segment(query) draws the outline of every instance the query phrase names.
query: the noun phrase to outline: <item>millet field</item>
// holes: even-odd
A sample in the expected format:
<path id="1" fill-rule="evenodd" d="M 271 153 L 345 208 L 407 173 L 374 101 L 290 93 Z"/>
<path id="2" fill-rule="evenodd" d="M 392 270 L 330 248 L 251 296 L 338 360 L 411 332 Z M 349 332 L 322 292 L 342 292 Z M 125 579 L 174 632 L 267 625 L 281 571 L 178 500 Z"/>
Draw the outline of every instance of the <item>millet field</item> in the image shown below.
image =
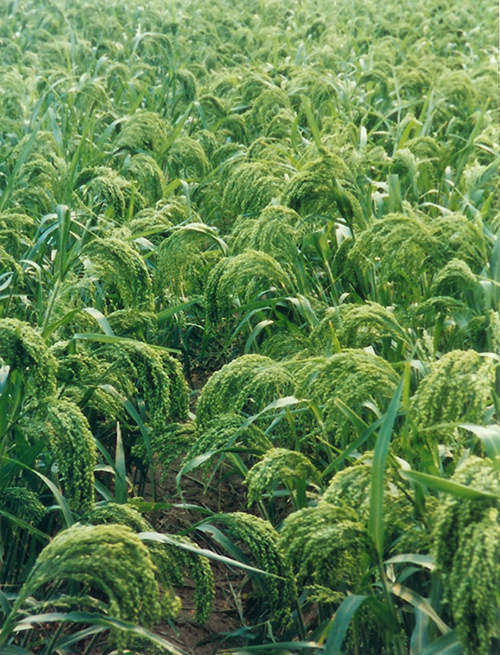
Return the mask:
<path id="1" fill-rule="evenodd" d="M 500 651 L 500 272 L 498 9 L 494 0 L 0 0 L 0 655 L 497 655 Z"/>

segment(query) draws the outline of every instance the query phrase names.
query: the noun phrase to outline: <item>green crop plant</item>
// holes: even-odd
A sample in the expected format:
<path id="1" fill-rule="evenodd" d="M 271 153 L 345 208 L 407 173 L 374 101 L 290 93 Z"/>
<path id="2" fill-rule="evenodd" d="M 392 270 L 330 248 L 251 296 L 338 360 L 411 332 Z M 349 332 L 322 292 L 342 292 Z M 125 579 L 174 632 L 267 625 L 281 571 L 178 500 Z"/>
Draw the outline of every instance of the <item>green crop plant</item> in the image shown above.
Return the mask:
<path id="1" fill-rule="evenodd" d="M 143 260 L 133 247 L 122 240 L 111 238 L 96 240 L 91 243 L 86 253 L 88 260 L 85 273 L 80 285 L 89 295 L 90 304 L 108 311 L 130 307 L 146 310 L 151 309 L 153 303 L 151 278 Z"/>
<path id="2" fill-rule="evenodd" d="M 161 616 L 160 594 L 154 567 L 146 547 L 129 528 L 116 524 L 95 526 L 74 526 L 62 532 L 47 546 L 43 549 L 19 593 L 15 603 L 0 632 L 0 644 L 4 645 L 17 614 L 30 596 L 36 596 L 41 589 L 49 585 L 55 595 L 52 603 L 57 606 L 57 591 L 64 590 L 70 582 L 77 583 L 87 590 L 91 600 L 103 594 L 110 616 L 127 620 L 137 621 L 140 617 L 142 623 L 149 626 Z M 87 597 L 80 593 L 74 599 L 76 606 L 86 607 Z M 120 636 L 116 635 L 119 647 L 123 648 L 125 644 Z"/>
<path id="3" fill-rule="evenodd" d="M 228 330 L 234 327 L 235 322 L 245 306 L 257 301 L 293 293 L 294 289 L 294 278 L 271 256 L 266 253 L 253 250 L 246 250 L 240 254 L 222 259 L 216 264 L 210 273 L 205 288 L 205 292 L 207 307 L 207 321 L 214 326 L 220 324 Z"/>
<path id="4" fill-rule="evenodd" d="M 244 162 L 236 166 L 230 171 L 228 180 L 225 185 L 222 200 L 224 204 L 233 215 L 241 214 L 257 214 L 269 204 L 271 200 L 279 195 L 281 185 L 279 177 L 273 174 L 273 167 L 265 162 Z"/>
<path id="5" fill-rule="evenodd" d="M 298 255 L 298 248 L 306 228 L 300 224 L 300 218 L 296 212 L 285 207 L 271 205 L 265 208 L 255 220 L 250 220 L 242 215 L 235 223 L 232 230 L 231 253 L 236 254 L 249 249 L 263 252 L 273 257 L 284 267 L 291 266 Z"/>
<path id="6" fill-rule="evenodd" d="M 311 338 L 316 352 L 323 352 L 327 354 L 333 354 L 341 346 L 349 348 L 362 348 L 371 347 L 380 355 L 389 360 L 400 356 L 411 343 L 409 334 L 399 322 L 393 310 L 382 306 L 377 303 L 368 301 L 363 304 L 343 304 L 338 307 L 329 308 L 311 332 Z"/>
<path id="7" fill-rule="evenodd" d="M 384 499 L 384 526 L 387 542 L 395 552 L 427 552 L 430 545 L 429 527 L 425 512 L 419 515 L 416 506 L 398 474 L 398 467 L 397 460 L 392 460 L 387 467 L 385 474 Z M 364 525 L 368 522 L 370 507 L 370 490 L 372 471 L 373 453 L 368 451 L 353 463 L 339 471 L 334 475 L 322 496 L 322 500 L 341 507 L 346 506 L 355 511 L 358 518 Z M 427 513 L 433 509 L 435 504 L 432 496 L 425 499 Z"/>
<path id="8" fill-rule="evenodd" d="M 146 412 L 146 420 L 154 433 L 161 434 L 166 425 L 173 420 L 186 420 L 188 413 L 188 391 L 187 384 L 184 378 L 181 365 L 167 352 L 144 343 L 131 341 L 122 343 L 118 346 L 108 346 L 102 355 L 114 369 L 115 386 L 119 390 L 123 389 L 125 395 L 145 404 Z M 133 392 L 130 392 L 130 383 L 132 383 Z"/>
<path id="9" fill-rule="evenodd" d="M 487 498 L 460 498 L 450 495 L 443 499 L 436 509 L 433 536 L 433 549 L 439 572 L 444 575 L 444 589 L 450 609 L 466 653 L 490 653 L 494 642 L 499 642 L 495 616 L 498 608 L 498 589 L 496 585 L 499 576 L 498 543 L 499 522 L 498 513 L 500 502 L 500 482 L 497 470 L 493 462 L 470 456 L 457 469 L 452 479 L 457 483 L 469 485 L 475 489 L 492 494 Z M 477 583 L 480 578 L 484 583 Z"/>
<path id="10" fill-rule="evenodd" d="M 241 450 L 258 455 L 269 447 L 270 441 L 256 425 L 245 425 L 244 419 L 241 415 L 230 413 L 221 413 L 205 424 L 198 425 L 191 437 L 189 444 L 184 444 L 185 452 L 182 463 L 182 470 L 188 467 L 193 469 L 196 462 L 196 469 L 201 469 L 206 475 L 214 473 L 218 464 L 230 457 L 230 453 Z M 168 440 L 166 446 L 171 447 L 172 440 Z M 161 450 L 158 454 L 162 457 Z"/>
<path id="11" fill-rule="evenodd" d="M 431 226 L 418 217 L 395 214 L 390 214 L 374 222 L 361 232 L 347 255 L 346 275 L 362 297 L 387 305 L 394 303 L 408 303 L 419 299 L 427 293 L 428 280 L 430 273 L 436 265 L 443 261 L 443 254 L 440 249 L 438 240 L 433 237 Z M 398 250 L 394 252 L 392 244 L 398 242 Z"/>
<path id="12" fill-rule="evenodd" d="M 179 598 L 171 592 L 171 587 L 182 585 L 186 574 L 191 577 L 195 585 L 196 618 L 200 622 L 206 621 L 213 605 L 214 595 L 214 584 L 212 571 L 208 560 L 194 553 L 190 553 L 171 545 L 149 542 L 147 546 L 152 561 L 156 568 L 156 575 L 163 591 L 161 602 L 164 616 L 171 617 L 177 614 L 181 604 Z M 151 530 L 150 524 L 134 507 L 126 504 L 117 504 L 112 502 L 101 506 L 96 506 L 84 517 L 86 522 L 93 525 L 110 524 L 122 524 L 137 532 L 147 532 Z M 177 538 L 184 543 L 193 543 L 185 537 Z"/>
<path id="13" fill-rule="evenodd" d="M 361 206 L 356 196 L 356 188 L 353 180 L 354 176 L 340 158 L 333 154 L 325 152 L 321 159 L 309 161 L 290 180 L 283 194 L 283 203 L 296 211 L 302 216 L 315 215 L 320 217 L 325 214 L 330 215 L 334 218 L 342 218 L 349 226 L 364 226 L 364 218 Z"/>

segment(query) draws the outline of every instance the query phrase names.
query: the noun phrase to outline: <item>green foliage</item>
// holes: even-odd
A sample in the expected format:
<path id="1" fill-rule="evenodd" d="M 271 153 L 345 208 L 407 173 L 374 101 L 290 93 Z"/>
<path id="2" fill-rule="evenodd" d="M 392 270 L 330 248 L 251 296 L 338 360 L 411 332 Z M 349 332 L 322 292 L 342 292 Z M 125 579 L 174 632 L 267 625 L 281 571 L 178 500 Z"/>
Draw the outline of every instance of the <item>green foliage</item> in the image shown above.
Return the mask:
<path id="1" fill-rule="evenodd" d="M 214 468 L 214 458 L 221 456 L 225 450 L 240 448 L 252 449 L 256 451 L 265 451 L 270 443 L 261 430 L 254 425 L 245 426 L 243 416 L 231 413 L 221 413 L 206 423 L 202 423 L 197 429 L 183 459 L 183 466 L 187 465 L 197 457 L 203 456 L 204 460 L 200 464 L 198 468 L 213 472 Z"/>
<path id="2" fill-rule="evenodd" d="M 173 618 L 179 606 L 172 586 L 192 587 L 197 619 L 205 620 L 215 594 L 208 560 L 169 542 L 139 547 L 135 536 L 116 522 L 147 532 L 150 524 L 129 506 L 106 502 L 139 493 L 159 524 L 181 526 L 184 536 L 196 525 L 232 555 L 282 577 L 263 576 L 250 569 L 253 592 L 232 595 L 243 624 L 227 636 L 227 647 L 294 650 L 275 641 L 279 629 L 286 640 L 333 652 L 402 655 L 446 647 L 483 655 L 498 650 L 498 538 L 498 463 L 486 459 L 495 453 L 499 414 L 500 268 L 495 6 L 486 2 L 439 3 L 435 0 L 329 2 L 325 0 L 167 3 L 156 0 L 109 0 L 104 14 L 96 0 L 0 3 L 0 582 L 2 589 L 0 647 L 52 655 L 70 649 L 151 651 L 134 637 L 105 645 L 99 635 L 115 616 L 148 625 Z M 285 563 L 274 530 L 259 518 L 235 513 L 219 520 L 228 537 L 198 517 L 245 501 L 244 478 L 255 510 L 280 527 L 290 562 Z M 39 587 L 18 595 L 46 541 L 49 555 Z M 374 556 L 366 532 L 372 496 L 377 499 L 377 534 L 387 537 Z M 401 400 L 390 429 L 377 431 L 403 371 Z M 372 491 L 372 453 L 390 440 L 390 450 Z M 463 494 L 484 486 L 494 496 L 477 500 L 434 493 L 437 488 Z M 80 630 L 53 615 L 89 611 Z M 59 530 L 84 514 L 105 525 Z M 81 540 L 89 554 L 77 553 L 73 578 L 65 553 L 76 553 Z M 425 617 L 446 631 L 440 641 Z M 42 623 L 32 612 L 46 612 L 53 618 Z M 94 506 L 94 486 L 104 501 Z"/>

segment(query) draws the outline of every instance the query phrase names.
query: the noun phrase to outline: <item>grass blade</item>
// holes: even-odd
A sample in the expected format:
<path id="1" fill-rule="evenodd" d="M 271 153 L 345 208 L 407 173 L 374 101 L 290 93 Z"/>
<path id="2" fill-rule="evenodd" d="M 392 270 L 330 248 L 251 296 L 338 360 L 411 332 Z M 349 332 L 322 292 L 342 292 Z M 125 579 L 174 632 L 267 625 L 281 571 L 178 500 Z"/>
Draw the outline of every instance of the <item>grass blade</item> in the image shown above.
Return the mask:
<path id="1" fill-rule="evenodd" d="M 370 534 L 374 542 L 380 558 L 382 557 L 384 546 L 384 536 L 383 513 L 385 466 L 389 448 L 390 441 L 395 420 L 397 416 L 403 387 L 403 380 L 402 378 L 393 396 L 383 420 L 375 448 L 372 466 L 371 477 L 370 500 L 369 529 Z"/>
<path id="2" fill-rule="evenodd" d="M 495 494 L 483 491 L 461 484 L 455 482 L 451 480 L 432 475 L 411 470 L 409 471 L 401 470 L 400 473 L 402 477 L 411 481 L 419 483 L 429 488 L 452 494 L 460 498 L 467 498 L 476 499 L 485 498 L 498 500 L 500 496 Z"/>
<path id="3" fill-rule="evenodd" d="M 341 650 L 342 644 L 349 626 L 355 615 L 358 609 L 367 597 L 366 595 L 361 595 L 349 594 L 342 602 L 336 612 L 328 632 L 328 637 L 325 646 L 325 655 L 341 655 Z"/>

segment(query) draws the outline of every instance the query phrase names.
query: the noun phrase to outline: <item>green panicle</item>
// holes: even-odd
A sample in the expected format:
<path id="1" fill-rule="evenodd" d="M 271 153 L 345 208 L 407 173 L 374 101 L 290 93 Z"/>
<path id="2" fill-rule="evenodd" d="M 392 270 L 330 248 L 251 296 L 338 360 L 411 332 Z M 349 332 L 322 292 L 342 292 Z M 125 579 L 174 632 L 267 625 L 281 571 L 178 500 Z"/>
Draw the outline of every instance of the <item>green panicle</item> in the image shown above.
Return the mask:
<path id="1" fill-rule="evenodd" d="M 444 355 L 436 362 L 431 365 L 431 371 L 421 382 L 411 400 L 409 416 L 418 431 L 433 437 L 433 441 L 448 443 L 463 441 L 464 433 L 456 426 L 459 422 L 482 423 L 486 410 L 492 399 L 493 386 L 495 378 L 495 362 L 489 358 L 481 356 L 473 350 L 454 350 Z"/>
<path id="2" fill-rule="evenodd" d="M 213 605 L 215 592 L 213 574 L 208 559 L 195 553 L 188 552 L 173 545 L 153 542 L 147 542 L 148 551 L 156 568 L 155 572 L 163 592 L 162 602 L 163 618 L 167 619 L 176 616 L 180 607 L 180 602 L 171 589 L 173 585 L 179 586 L 183 585 L 185 576 L 189 574 L 195 586 L 195 595 L 196 617 L 201 624 L 206 621 Z M 89 523 L 98 524 L 119 523 L 127 526 L 136 532 L 148 532 L 152 530 L 151 526 L 137 510 L 126 504 L 107 503 L 106 505 L 96 507 L 87 515 L 86 519 Z M 180 542 L 195 545 L 188 538 L 168 535 Z"/>
<path id="3" fill-rule="evenodd" d="M 294 113 L 285 109 L 281 109 L 272 118 L 269 123 L 265 128 L 265 136 L 271 139 L 276 139 L 282 142 L 286 142 L 289 138 L 294 125 L 295 117 Z"/>
<path id="4" fill-rule="evenodd" d="M 482 310 L 482 290 L 476 276 L 472 271 L 466 262 L 460 259 L 452 259 L 437 273 L 432 283 L 430 291 L 433 296 L 441 296 L 454 298 L 462 301 L 468 305 Z"/>
<path id="5" fill-rule="evenodd" d="M 189 552 L 168 544 L 166 548 L 166 557 L 158 564 L 162 574 L 172 585 L 183 586 L 186 575 L 190 577 L 194 585 L 194 592 L 195 618 L 200 623 L 206 622 L 213 608 L 215 596 L 215 586 L 213 573 L 208 559 L 195 553 Z M 193 541 L 184 536 L 168 535 L 181 543 L 192 545 L 196 545 Z"/>
<path id="6" fill-rule="evenodd" d="M 349 349 L 328 357 L 313 358 L 302 362 L 296 376 L 295 397 L 313 401 L 320 410 L 326 434 L 331 443 L 344 449 L 352 439 L 354 426 L 338 406 L 338 401 L 369 423 L 373 418 L 373 414 L 367 407 L 366 402 L 374 402 L 382 413 L 385 410 L 391 399 L 398 381 L 398 376 L 390 364 L 380 357 L 362 350 Z M 312 415 L 304 419 L 305 427 L 313 428 L 308 422 L 312 421 Z"/>
<path id="7" fill-rule="evenodd" d="M 76 404 L 65 399 L 49 399 L 30 417 L 27 431 L 32 434 L 34 439 L 39 439 L 41 434 L 45 435 L 48 441 L 48 447 L 56 465 L 57 474 L 70 508 L 78 514 L 85 513 L 94 502 L 94 471 L 97 460 L 96 446 L 87 419 Z"/>
<path id="8" fill-rule="evenodd" d="M 195 213 L 189 207 L 184 197 L 160 200 L 152 207 L 144 209 L 139 212 L 126 224 L 132 235 L 144 236 L 156 244 L 163 240 L 168 233 L 170 233 L 172 226 L 183 222 L 190 218 L 194 221 L 198 220 Z"/>
<path id="9" fill-rule="evenodd" d="M 33 491 L 25 487 L 15 486 L 8 486 L 0 490 L 0 508 L 7 510 L 11 514 L 21 517 L 25 521 L 31 525 L 36 526 L 40 523 L 47 511 L 45 507 L 40 500 L 39 496 Z"/>
<path id="10" fill-rule="evenodd" d="M 207 313 L 209 321 L 214 325 L 231 318 L 235 312 L 235 307 L 247 304 L 261 297 L 266 293 L 266 297 L 293 293 L 294 281 L 273 257 L 265 253 L 252 250 L 247 250 L 238 255 L 221 259 L 211 272 L 206 284 Z"/>
<path id="11" fill-rule="evenodd" d="M 15 257 L 0 243 L 0 272 L 3 278 L 7 274 L 15 275 L 22 279 L 23 277 L 23 270 Z M 2 233 L 0 231 L 0 239 L 3 237 Z"/>
<path id="12" fill-rule="evenodd" d="M 279 543 L 295 574 L 299 587 L 305 584 L 320 584 L 341 593 L 362 591 L 363 580 L 372 560 L 373 548 L 367 533 L 355 512 L 345 507 L 335 506 L 321 501 L 316 507 L 301 509 L 289 515 L 283 523 L 280 533 Z"/>
<path id="13" fill-rule="evenodd" d="M 93 525 L 118 524 L 126 526 L 137 533 L 152 531 L 151 524 L 134 508 L 128 504 L 120 504 L 109 502 L 104 505 L 95 506 L 84 517 L 85 523 Z M 167 573 L 171 564 L 169 554 L 169 549 L 174 550 L 173 548 L 156 542 L 146 542 L 151 559 L 156 568 L 155 574 L 161 587 L 161 596 L 162 618 L 166 619 L 175 618 L 180 608 L 180 601 L 171 588 L 171 576 Z"/>
<path id="14" fill-rule="evenodd" d="M 443 497 L 434 514 L 433 553 L 438 569 L 442 576 L 445 598 L 449 603 L 465 655 L 491 655 L 494 641 L 498 642 L 497 621 L 500 604 L 498 593 L 500 582 L 500 477 L 494 461 L 469 456 L 456 470 L 451 480 L 475 489 L 495 494 L 498 498 L 461 498 L 450 494 Z"/>
<path id="15" fill-rule="evenodd" d="M 178 177 L 188 179 L 196 179 L 203 178 L 209 172 L 209 162 L 201 144 L 192 138 L 187 136 L 181 136 L 170 146 L 166 160 L 166 166 L 169 173 L 172 178 Z"/>
<path id="16" fill-rule="evenodd" d="M 248 128 L 244 117 L 237 114 L 231 114 L 223 119 L 220 124 L 217 131 L 218 135 L 223 135 L 227 141 L 229 138 L 231 142 L 240 143 L 246 145 L 248 142 Z"/>
<path id="17" fill-rule="evenodd" d="M 166 288 L 171 293 L 180 297 L 188 297 L 202 294 L 210 271 L 221 257 L 220 250 L 213 250 L 213 241 L 203 233 L 185 230 L 175 230 L 160 244 L 156 251 L 157 265 L 155 280 L 155 285 L 160 293 Z M 204 223 L 199 226 L 205 228 Z"/>
<path id="18" fill-rule="evenodd" d="M 177 420 L 186 420 L 188 413 L 188 389 L 180 363 L 165 351 L 140 342 L 125 342 L 117 346 L 111 346 L 105 350 L 107 360 L 112 363 L 116 380 L 115 385 L 118 389 L 122 388 L 123 382 L 131 381 L 137 395 L 144 403 L 147 414 L 147 420 L 155 433 L 161 433 L 170 422 Z M 123 390 L 125 395 L 129 395 L 128 384 Z"/>
<path id="19" fill-rule="evenodd" d="M 283 193 L 282 202 L 303 216 L 313 215 L 324 215 L 334 218 L 342 217 L 350 225 L 363 225 L 363 216 L 361 207 L 357 198 L 352 174 L 340 158 L 330 153 L 326 153 L 320 158 L 306 163 L 302 169 L 291 177 Z"/>
<path id="20" fill-rule="evenodd" d="M 433 220 L 430 226 L 433 237 L 438 241 L 442 254 L 447 260 L 454 259 L 463 260 L 474 273 L 479 273 L 487 262 L 487 251 L 484 234 L 477 224 L 469 220 L 460 213 L 448 213 Z"/>
<path id="21" fill-rule="evenodd" d="M 287 110 L 291 109 L 289 98 L 286 93 L 277 87 L 266 88 L 253 102 L 250 110 L 248 120 L 255 135 L 260 135 L 262 130 L 265 130 L 276 115 L 282 110 Z"/>
<path id="22" fill-rule="evenodd" d="M 255 215 L 270 203 L 272 199 L 278 196 L 281 186 L 280 178 L 274 174 L 273 166 L 264 161 L 243 162 L 234 167 L 230 173 L 224 188 L 222 200 L 223 205 L 234 215 L 243 214 Z"/>
<path id="23" fill-rule="evenodd" d="M 245 481 L 248 487 L 248 506 L 261 500 L 264 495 L 270 493 L 276 485 L 280 482 L 287 487 L 294 487 L 299 483 L 320 483 L 320 473 L 311 463 L 307 457 L 299 452 L 283 448 L 273 448 L 264 453 L 260 460 L 248 471 Z"/>
<path id="24" fill-rule="evenodd" d="M 129 214 L 143 209 L 147 203 L 135 185 L 110 167 L 101 166 L 99 167 L 85 169 L 79 174 L 76 185 L 80 190 L 84 201 L 96 211 L 98 209 L 106 213 L 122 223 L 126 220 Z"/>
<path id="25" fill-rule="evenodd" d="M 36 595 L 41 588 L 50 586 L 53 591 L 63 590 L 68 583 L 79 583 L 90 592 L 90 596 L 104 597 L 110 616 L 150 627 L 159 621 L 161 615 L 160 592 L 155 576 L 155 568 L 147 548 L 129 527 L 116 524 L 84 526 L 78 524 L 59 533 L 41 552 L 19 594 L 19 600 L 25 600 L 29 596 Z M 118 645 L 124 647 L 126 640 L 123 635 L 116 634 Z"/>
<path id="26" fill-rule="evenodd" d="M 166 142 L 168 134 L 166 122 L 156 112 L 138 111 L 129 117 L 122 123 L 120 133 L 116 144 L 117 148 L 125 150 L 134 153 L 141 151 L 145 151 L 149 153 L 161 154 Z"/>
<path id="27" fill-rule="evenodd" d="M 194 423 L 171 423 L 165 426 L 161 432 L 153 432 L 150 436 L 151 450 L 157 461 L 161 466 L 161 480 L 165 479 L 168 475 L 170 465 L 177 460 L 189 453 L 193 447 L 196 437 Z M 132 454 L 142 460 L 146 459 L 147 452 L 145 444 L 143 440 L 138 440 L 134 445 L 132 449 Z"/>
<path id="28" fill-rule="evenodd" d="M 0 366 L 8 366 L 10 370 L 10 377 L 14 374 L 23 378 L 26 386 L 38 397 L 50 395 L 55 391 L 56 383 L 57 361 L 46 345 L 39 333 L 27 323 L 14 318 L 0 319 Z"/>
<path id="29" fill-rule="evenodd" d="M 259 355 L 245 355 L 231 361 L 213 374 L 204 386 L 197 403 L 196 410 L 196 418 L 197 426 L 201 429 L 205 429 L 210 421 L 214 419 L 220 414 L 226 412 L 229 406 L 236 413 L 240 412 L 246 415 L 255 415 L 273 401 L 291 394 L 293 389 L 293 381 L 290 375 L 283 366 L 267 357 Z"/>
<path id="30" fill-rule="evenodd" d="M 299 332 L 295 333 L 288 331 L 278 331 L 265 338 L 260 345 L 260 353 L 272 359 L 285 362 L 287 360 L 305 358 L 312 356 L 314 350 L 308 337 Z"/>
<path id="31" fill-rule="evenodd" d="M 259 599 L 259 614 L 264 612 L 267 620 L 271 620 L 278 630 L 282 630 L 289 624 L 291 617 L 291 611 L 296 601 L 297 592 L 291 568 L 284 556 L 280 546 L 280 540 L 278 534 L 269 522 L 258 517 L 241 512 L 217 515 L 214 521 L 224 526 L 230 537 L 243 544 L 244 548 L 249 551 L 252 558 L 251 564 L 280 578 L 267 577 L 255 579 L 257 595 Z"/>
<path id="32" fill-rule="evenodd" d="M 499 644 L 498 619 L 500 608 L 500 531 L 499 508 L 490 508 L 479 522 L 471 524 L 464 528 L 447 583 L 449 589 L 451 610 L 465 655 L 491 655 L 495 646 Z"/>
<path id="33" fill-rule="evenodd" d="M 426 525 L 416 518 L 413 504 L 406 493 L 401 488 L 402 483 L 398 475 L 398 463 L 391 457 L 386 468 L 384 492 L 384 529 L 386 540 L 391 552 L 427 552 L 430 545 L 430 538 Z M 347 506 L 355 512 L 360 522 L 367 527 L 370 510 L 370 491 L 372 474 L 373 452 L 368 450 L 352 464 L 339 471 L 334 475 L 322 497 L 324 501 L 340 506 Z M 434 505 L 431 497 L 426 503 L 427 510 Z"/>
<path id="34" fill-rule="evenodd" d="M 297 213 L 287 207 L 270 205 L 263 210 L 257 219 L 253 220 L 243 217 L 235 222 L 232 232 L 231 251 L 233 255 L 248 250 L 253 250 L 263 252 L 275 258 L 285 269 L 292 266 L 298 256 L 298 248 L 304 235 L 304 229 L 298 226 L 300 218 Z"/>
<path id="35" fill-rule="evenodd" d="M 479 523 L 488 512 L 490 508 L 500 509 L 500 500 L 493 498 L 461 498 L 450 494 L 443 497 L 434 515 L 433 548 L 435 560 L 439 571 L 446 575 L 452 570 L 455 554 L 460 545 L 465 528 L 473 524 Z M 500 495 L 500 476 L 492 461 L 473 456 L 469 456 L 456 470 L 451 479 L 455 482 L 489 493 Z"/>
<path id="36" fill-rule="evenodd" d="M 207 157 L 209 161 L 213 163 L 212 159 L 215 151 L 219 146 L 218 140 L 214 133 L 205 129 L 201 129 L 196 132 L 196 138 L 200 144 Z"/>
<path id="37" fill-rule="evenodd" d="M 315 347 L 328 354 L 334 353 L 337 340 L 343 347 L 354 348 L 364 348 L 371 346 L 381 355 L 385 345 L 393 341 L 400 344 L 404 344 L 409 340 L 405 331 L 398 321 L 392 309 L 384 307 L 377 303 L 368 301 L 362 304 L 346 304 L 327 309 L 324 315 L 311 332 L 311 339 Z"/>
<path id="38" fill-rule="evenodd" d="M 137 153 L 126 159 L 123 168 L 123 174 L 134 182 L 137 189 L 145 200 L 146 205 L 151 206 L 162 198 L 166 183 L 164 174 L 159 165 L 153 157 L 144 153 Z"/>
<path id="39" fill-rule="evenodd" d="M 375 221 L 359 234 L 347 256 L 345 275 L 352 282 L 358 282 L 364 294 L 373 293 L 373 286 L 378 286 L 379 295 L 383 289 L 389 302 L 405 303 L 421 299 L 426 290 L 426 279 L 433 271 L 436 265 L 444 261 L 440 243 L 434 236 L 430 227 L 420 218 L 398 214 L 389 214 Z M 394 249 L 395 242 L 399 246 Z"/>
<path id="40" fill-rule="evenodd" d="M 153 341 L 153 338 L 157 331 L 158 323 L 156 316 L 153 312 L 141 311 L 132 308 L 120 309 L 110 313 L 107 317 L 108 322 L 115 335 L 132 338 L 142 341 L 149 342 Z"/>
<path id="41" fill-rule="evenodd" d="M 88 280 L 87 284 L 91 287 L 93 282 L 97 277 L 106 292 L 101 291 L 101 302 L 105 302 L 111 311 L 131 307 L 138 309 L 151 310 L 153 305 L 152 284 L 147 267 L 142 257 L 127 242 L 113 237 L 93 241 L 86 252 L 88 259 L 87 268 L 83 284 Z M 93 294 L 98 294 L 96 289 Z"/>
<path id="42" fill-rule="evenodd" d="M 185 69 L 180 69 L 175 71 L 176 95 L 176 99 L 182 98 L 186 102 L 191 102 L 196 98 L 197 92 L 196 76 L 189 70 Z"/>

